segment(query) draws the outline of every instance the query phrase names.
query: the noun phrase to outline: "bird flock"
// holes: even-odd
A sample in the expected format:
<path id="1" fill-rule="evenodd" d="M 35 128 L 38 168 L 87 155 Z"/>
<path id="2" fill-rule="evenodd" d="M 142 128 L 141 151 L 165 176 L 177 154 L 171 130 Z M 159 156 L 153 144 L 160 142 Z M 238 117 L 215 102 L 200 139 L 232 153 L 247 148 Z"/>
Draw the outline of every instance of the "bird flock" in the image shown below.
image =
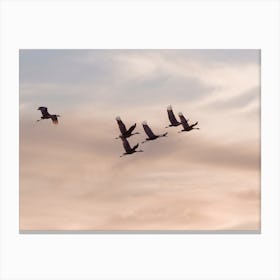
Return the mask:
<path id="1" fill-rule="evenodd" d="M 128 141 L 127 138 L 140 133 L 138 132 L 133 132 L 135 129 L 137 124 L 136 123 L 128 129 L 126 127 L 119 116 L 115 118 L 116 120 L 121 134 L 114 139 L 121 139 L 123 146 L 125 151 L 120 157 L 133 154 L 137 152 L 143 152 L 143 150 L 137 150 L 139 143 L 132 147 L 131 146 Z M 182 125 L 183 129 L 177 133 L 192 131 L 191 130 L 200 128 L 196 127 L 198 122 L 194 123 L 190 125 L 187 120 L 184 116 L 182 112 L 179 112 L 178 114 L 180 121 L 177 120 L 173 112 L 171 104 L 167 108 L 167 112 L 170 123 L 166 128 L 172 127 L 176 127 Z M 142 143 L 149 141 L 155 140 L 161 137 L 167 137 L 168 132 L 161 134 L 155 134 L 145 120 L 142 123 L 143 129 L 147 137 Z M 61 115 L 54 114 L 50 114 L 47 107 L 39 107 L 38 110 L 40 110 L 42 114 L 41 119 L 37 120 L 38 121 L 45 119 L 51 119 L 54 124 L 58 124 L 58 118 Z"/>

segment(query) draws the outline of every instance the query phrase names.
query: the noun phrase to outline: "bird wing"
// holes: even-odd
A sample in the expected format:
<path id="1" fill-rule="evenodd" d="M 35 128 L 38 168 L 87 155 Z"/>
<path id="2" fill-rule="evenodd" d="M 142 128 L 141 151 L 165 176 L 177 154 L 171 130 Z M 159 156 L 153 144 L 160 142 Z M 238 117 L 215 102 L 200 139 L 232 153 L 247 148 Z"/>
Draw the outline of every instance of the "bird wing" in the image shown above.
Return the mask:
<path id="1" fill-rule="evenodd" d="M 157 135 L 155 135 L 147 124 L 142 124 L 145 132 L 149 138 L 153 138 Z"/>
<path id="2" fill-rule="evenodd" d="M 51 117 L 53 124 L 58 124 L 58 119 L 56 115 L 52 115 Z"/>
<path id="3" fill-rule="evenodd" d="M 125 135 L 127 131 L 125 126 L 123 122 L 122 123 L 121 119 L 117 119 L 117 124 L 118 122 L 119 129 L 122 135 Z"/>
<path id="4" fill-rule="evenodd" d="M 131 151 L 131 148 L 129 143 L 127 139 L 123 137 L 121 138 L 122 140 L 123 146 L 125 150 L 127 153 Z"/>
<path id="5" fill-rule="evenodd" d="M 136 127 L 136 123 L 130 127 L 127 131 L 128 134 L 131 134 L 135 128 Z"/>
<path id="6" fill-rule="evenodd" d="M 168 107 L 167 111 L 169 120 L 171 121 L 169 122 L 173 125 L 178 125 L 179 123 L 176 118 L 171 107 L 172 106 Z"/>
<path id="7" fill-rule="evenodd" d="M 181 112 L 179 115 L 179 117 L 181 121 L 182 126 L 183 124 L 184 129 L 188 129 L 189 127 L 189 125 L 187 121 Z"/>
<path id="8" fill-rule="evenodd" d="M 45 117 L 49 115 L 49 113 L 47 107 L 40 107 L 40 111 L 41 111 L 43 117 Z"/>

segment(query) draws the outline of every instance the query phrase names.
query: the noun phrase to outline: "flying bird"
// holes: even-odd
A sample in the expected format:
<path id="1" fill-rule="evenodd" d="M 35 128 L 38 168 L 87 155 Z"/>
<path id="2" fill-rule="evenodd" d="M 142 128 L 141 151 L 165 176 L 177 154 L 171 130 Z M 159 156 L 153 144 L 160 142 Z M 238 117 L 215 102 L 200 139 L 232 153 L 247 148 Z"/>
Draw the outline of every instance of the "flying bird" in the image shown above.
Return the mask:
<path id="1" fill-rule="evenodd" d="M 136 127 L 136 123 L 133 125 L 127 130 L 125 125 L 122 121 L 120 117 L 118 117 L 120 116 L 116 117 L 116 120 L 118 124 L 120 132 L 121 132 L 121 136 L 120 134 L 119 137 L 114 138 L 117 139 L 123 137 L 128 138 L 133 135 L 138 134 L 140 133 L 138 132 L 132 133 L 133 131 Z"/>
<path id="2" fill-rule="evenodd" d="M 52 114 L 51 115 L 48 111 L 48 108 L 46 107 L 39 107 L 38 110 L 40 110 L 42 114 L 42 115 L 41 119 L 37 120 L 38 121 L 45 119 L 51 119 L 53 123 L 54 124 L 58 124 L 58 117 L 60 117 L 60 115 Z"/>
<path id="3" fill-rule="evenodd" d="M 173 112 L 172 107 L 170 104 L 167 108 L 168 117 L 170 122 L 169 126 L 166 127 L 166 128 L 174 126 L 174 127 L 177 126 L 178 126 L 182 123 L 178 122 L 178 121 L 175 116 Z"/>
<path id="4" fill-rule="evenodd" d="M 131 147 L 128 141 L 125 137 L 121 136 L 120 137 L 122 141 L 123 145 L 123 146 L 125 150 L 125 153 L 122 153 L 124 154 L 119 157 L 124 157 L 122 156 L 132 154 L 138 152 L 143 152 L 143 150 L 140 150 L 136 151 L 137 147 L 138 149 L 139 143 L 135 145 L 135 146 L 131 148 Z"/>
<path id="5" fill-rule="evenodd" d="M 186 120 L 182 113 L 183 112 L 179 112 L 179 114 L 178 114 L 181 121 L 182 127 L 183 125 L 183 130 L 179 131 L 178 133 L 185 131 L 189 131 L 193 129 L 200 129 L 198 128 L 193 127 L 195 126 L 199 123 L 197 122 L 191 125 L 188 124 L 188 120 Z"/>
<path id="6" fill-rule="evenodd" d="M 154 140 L 160 137 L 165 137 L 167 134 L 167 132 L 163 134 L 157 135 L 155 135 L 149 126 L 148 126 L 146 121 L 142 122 L 143 127 L 146 134 L 147 134 L 148 138 L 146 138 L 146 141 L 141 142 L 143 143 L 147 141 Z"/>

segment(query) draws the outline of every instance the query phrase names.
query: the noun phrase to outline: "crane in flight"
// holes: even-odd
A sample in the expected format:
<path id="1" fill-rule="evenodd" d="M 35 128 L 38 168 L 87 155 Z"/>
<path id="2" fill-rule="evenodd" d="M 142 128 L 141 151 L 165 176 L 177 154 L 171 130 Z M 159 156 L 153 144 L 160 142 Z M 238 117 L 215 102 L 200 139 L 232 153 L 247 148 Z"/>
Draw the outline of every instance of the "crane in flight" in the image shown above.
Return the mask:
<path id="1" fill-rule="evenodd" d="M 121 136 L 118 138 L 121 138 L 123 146 L 125 150 L 125 154 L 124 152 L 123 155 L 119 156 L 122 157 L 126 155 L 128 155 L 138 152 L 143 152 L 143 150 L 140 150 L 136 151 L 137 147 L 138 149 L 139 143 L 134 146 L 133 145 L 132 149 L 128 141 L 125 137 Z"/>
<path id="2" fill-rule="evenodd" d="M 166 137 L 167 133 L 168 134 L 167 132 L 163 134 L 155 135 L 149 126 L 148 126 L 146 121 L 142 122 L 142 125 L 145 132 L 148 137 L 149 138 L 145 138 L 147 139 L 141 143 L 144 143 L 148 141 L 154 140 L 160 137 Z"/>
<path id="3" fill-rule="evenodd" d="M 188 124 L 188 120 L 186 120 L 183 114 L 181 113 L 183 112 L 179 112 L 179 114 L 178 114 L 181 121 L 182 127 L 183 125 L 183 129 L 180 131 L 178 133 L 186 131 L 189 131 L 195 129 L 200 129 L 195 127 L 198 123 L 199 122 L 197 122 L 191 125 Z"/>
<path id="4" fill-rule="evenodd" d="M 41 119 L 40 119 L 36 121 L 40 121 L 44 119 L 51 119 L 53 123 L 54 124 L 58 124 L 58 117 L 60 117 L 60 115 L 52 114 L 51 115 L 48 111 L 48 108 L 46 107 L 39 107 L 38 110 L 40 110 L 42 114 L 42 115 Z"/>
<path id="5" fill-rule="evenodd" d="M 166 128 L 171 127 L 175 127 L 180 125 L 182 123 L 178 121 L 175 116 L 173 112 L 172 107 L 170 104 L 167 108 L 168 117 L 170 122 L 169 126 L 165 127 Z"/>
<path id="6" fill-rule="evenodd" d="M 116 119 L 119 129 L 121 133 L 122 134 L 117 137 L 114 139 L 122 138 L 120 137 L 128 138 L 133 135 L 138 134 L 140 133 L 138 132 L 132 133 L 133 131 L 136 127 L 136 123 L 133 125 L 128 129 L 127 130 L 125 125 L 126 124 L 124 124 L 119 116 L 117 117 L 116 118 Z"/>

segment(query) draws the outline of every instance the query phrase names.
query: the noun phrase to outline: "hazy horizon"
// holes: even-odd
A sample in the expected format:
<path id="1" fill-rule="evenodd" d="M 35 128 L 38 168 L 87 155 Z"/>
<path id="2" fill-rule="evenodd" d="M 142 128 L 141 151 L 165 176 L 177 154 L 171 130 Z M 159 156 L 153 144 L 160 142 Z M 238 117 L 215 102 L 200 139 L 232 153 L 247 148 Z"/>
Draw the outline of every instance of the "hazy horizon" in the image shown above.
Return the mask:
<path id="1" fill-rule="evenodd" d="M 20 230 L 221 230 L 260 230 L 260 50 L 20 50 L 19 56 L 20 98 Z M 118 115 L 128 127 L 137 122 L 136 130 L 141 133 L 127 139 L 133 146 L 137 143 L 144 152 L 119 158 L 124 151 L 120 140 L 113 139 L 120 134 L 115 119 Z M 181 111 L 191 123 L 198 121 L 200 129 L 177 134 L 181 127 L 164 128 L 169 124 L 166 110 L 168 105 L 172 105 L 176 118 Z M 145 137 L 141 122 L 146 120 L 156 134 L 168 132 L 168 136 L 141 145 Z M 53 125 L 50 120 L 36 121 L 40 116 L 39 106 L 47 106 L 50 113 L 61 115 L 58 125 Z"/>

